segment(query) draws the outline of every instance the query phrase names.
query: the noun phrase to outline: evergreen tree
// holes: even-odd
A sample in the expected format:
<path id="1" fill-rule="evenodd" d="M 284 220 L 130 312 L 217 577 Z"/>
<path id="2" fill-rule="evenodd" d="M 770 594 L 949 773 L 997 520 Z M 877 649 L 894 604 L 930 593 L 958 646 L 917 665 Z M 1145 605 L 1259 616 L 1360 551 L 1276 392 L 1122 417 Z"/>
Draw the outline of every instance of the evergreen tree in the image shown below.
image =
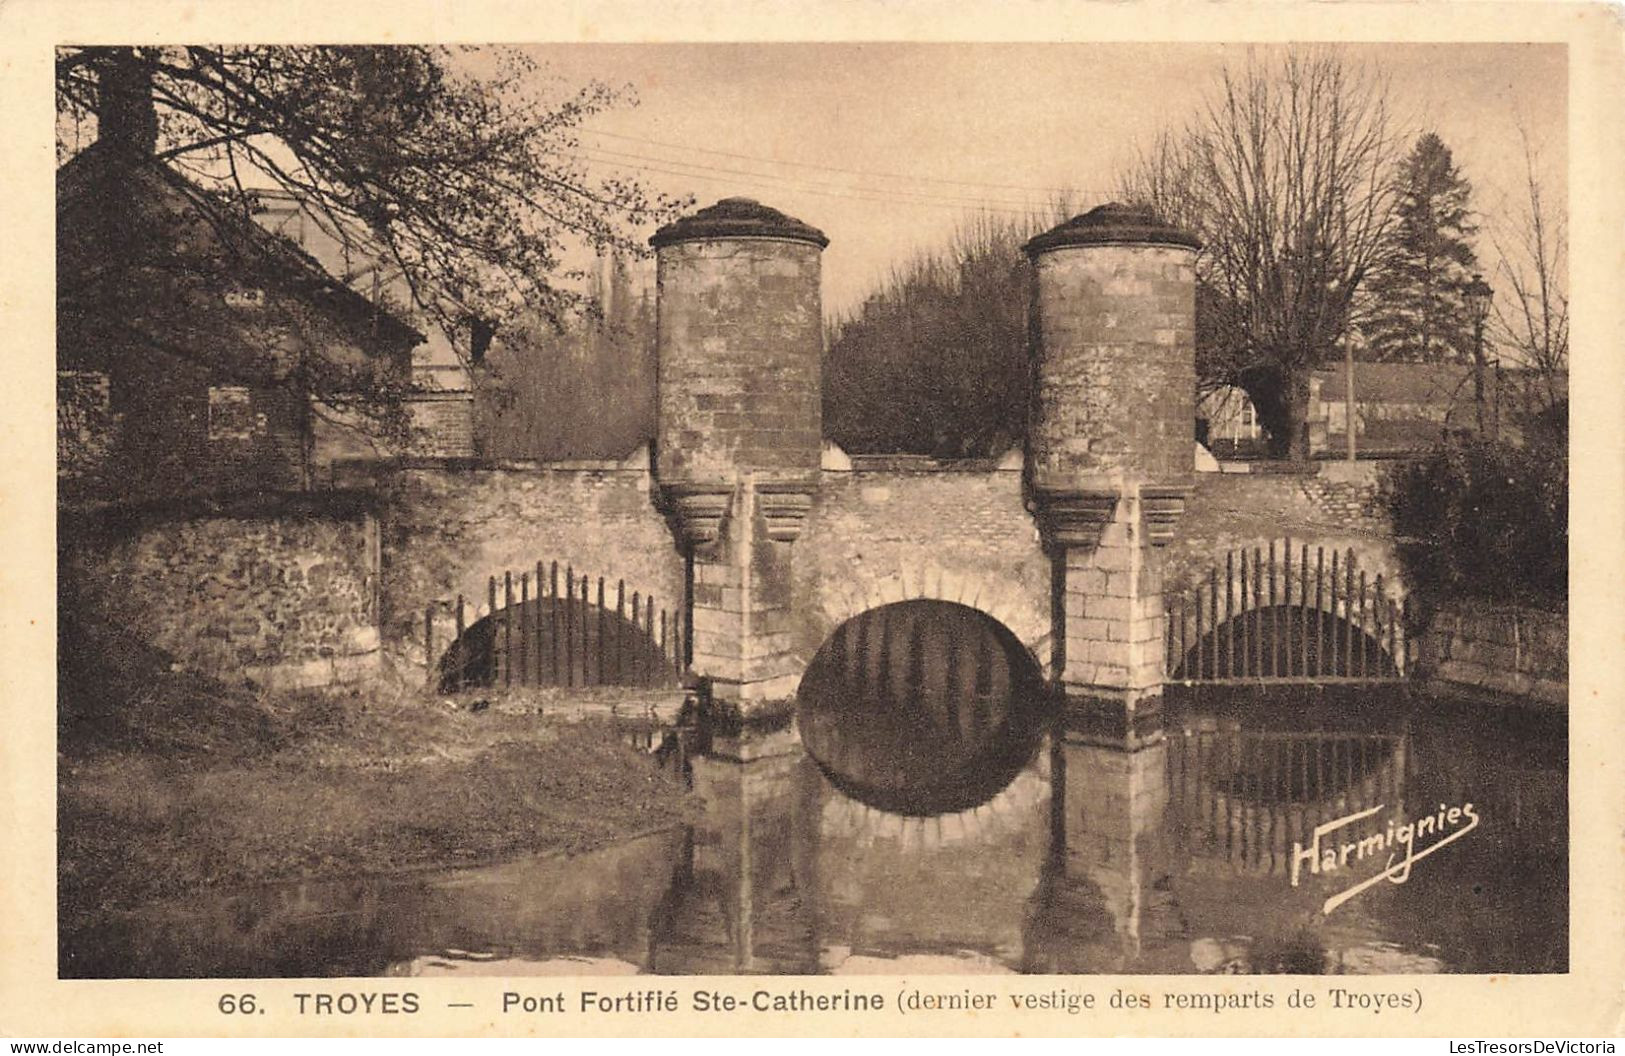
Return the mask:
<path id="1" fill-rule="evenodd" d="M 1378 361 L 1470 361 L 1473 356 L 1474 327 L 1463 296 L 1477 259 L 1471 242 L 1477 230 L 1470 207 L 1471 183 L 1460 174 L 1448 147 L 1433 132 L 1422 135 L 1399 168 L 1395 223 L 1382 262 L 1368 282 L 1369 303 L 1361 327 L 1368 358 Z"/>

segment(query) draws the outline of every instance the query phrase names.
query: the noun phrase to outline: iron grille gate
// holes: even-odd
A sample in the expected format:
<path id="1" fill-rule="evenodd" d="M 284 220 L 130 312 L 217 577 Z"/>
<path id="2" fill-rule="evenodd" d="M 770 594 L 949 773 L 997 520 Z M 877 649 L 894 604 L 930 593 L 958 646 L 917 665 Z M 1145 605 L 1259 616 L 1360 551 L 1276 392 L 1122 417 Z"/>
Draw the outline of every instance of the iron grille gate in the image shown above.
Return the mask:
<path id="1" fill-rule="evenodd" d="M 624 581 L 617 581 L 610 596 L 604 576 L 593 580 L 566 565 L 561 582 L 559 563 L 536 563 L 535 570 L 489 577 L 486 607 L 470 622 L 470 605 L 460 593 L 453 602 L 430 603 L 424 610 L 424 631 L 429 681 L 447 691 L 477 686 L 678 686 L 685 669 L 685 627 L 682 612 L 657 608 L 654 598 L 633 590 L 629 598 Z M 435 637 L 436 614 L 449 609 L 454 621 L 451 641 L 438 661 Z"/>
<path id="2" fill-rule="evenodd" d="M 1352 550 L 1341 551 L 1311 546 L 1286 538 L 1261 547 L 1232 549 L 1187 591 L 1169 596 L 1167 608 L 1166 655 L 1168 678 L 1174 683 L 1387 682 L 1404 679 L 1409 664 L 1403 599 L 1392 597 L 1381 573 L 1370 579 Z"/>

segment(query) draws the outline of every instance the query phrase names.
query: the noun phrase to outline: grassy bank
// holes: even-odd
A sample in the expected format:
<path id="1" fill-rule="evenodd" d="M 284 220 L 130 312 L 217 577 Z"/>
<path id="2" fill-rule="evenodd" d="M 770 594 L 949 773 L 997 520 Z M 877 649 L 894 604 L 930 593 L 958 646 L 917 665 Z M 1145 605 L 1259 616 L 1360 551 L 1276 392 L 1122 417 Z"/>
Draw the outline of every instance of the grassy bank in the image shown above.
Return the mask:
<path id="1" fill-rule="evenodd" d="M 626 727 L 609 719 L 560 725 L 493 709 L 475 712 L 404 685 L 379 685 L 355 694 L 260 694 L 170 669 L 164 659 L 103 628 L 64 627 L 59 675 L 59 893 L 64 914 L 126 907 L 203 888 L 470 863 L 525 853 L 578 851 L 685 819 L 691 804 L 680 780 L 625 743 Z"/>

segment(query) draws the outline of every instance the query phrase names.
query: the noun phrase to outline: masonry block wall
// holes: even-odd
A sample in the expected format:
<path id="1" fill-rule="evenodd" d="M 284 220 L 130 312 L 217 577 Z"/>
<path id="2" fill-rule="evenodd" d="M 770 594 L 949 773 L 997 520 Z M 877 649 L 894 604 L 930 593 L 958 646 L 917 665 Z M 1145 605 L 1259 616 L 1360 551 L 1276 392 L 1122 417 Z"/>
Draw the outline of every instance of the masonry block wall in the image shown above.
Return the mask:
<path id="1" fill-rule="evenodd" d="M 654 503 L 647 455 L 620 462 L 464 464 L 427 461 L 400 470 L 384 485 L 387 515 L 382 544 L 384 580 L 382 611 L 385 638 L 421 662 L 423 609 L 431 602 L 452 602 L 460 592 L 467 600 L 470 625 L 483 614 L 489 576 L 513 572 L 517 594 L 520 573 L 535 573 L 536 562 L 559 562 L 561 578 L 568 564 L 579 574 L 625 581 L 627 594 L 653 595 L 657 606 L 676 612 L 682 608 L 685 571 L 669 527 Z M 450 607 L 446 607 L 444 627 L 437 627 L 436 640 L 442 649 L 453 640 Z"/>
<path id="2" fill-rule="evenodd" d="M 826 471 L 805 532 L 793 555 L 793 652 L 803 668 L 842 622 L 870 608 L 914 598 L 935 598 L 976 608 L 1004 624 L 1047 672 L 1050 659 L 1049 565 L 1030 514 L 1024 508 L 1020 469 L 1001 470 L 990 464 L 966 464 L 955 469 L 914 470 L 889 468 L 885 459 L 856 459 L 853 471 Z"/>
<path id="3" fill-rule="evenodd" d="M 820 369 L 822 349 L 819 247 L 813 243 L 762 238 L 682 241 L 664 247 L 659 256 L 659 382 L 662 412 L 659 418 L 659 473 L 663 482 L 728 480 L 741 469 L 802 476 L 817 472 L 821 439 Z"/>
<path id="4" fill-rule="evenodd" d="M 353 681 L 376 672 L 380 660 L 377 618 L 378 528 L 371 512 L 307 510 L 136 517 L 116 523 L 79 522 L 63 529 L 58 571 L 66 608 L 129 629 L 188 668 L 232 682 L 284 689 Z"/>
<path id="5" fill-rule="evenodd" d="M 1381 573 L 1392 597 L 1401 598 L 1407 593 L 1388 521 L 1374 516 L 1352 518 L 1322 500 L 1313 483 L 1323 478 L 1314 466 L 1306 473 L 1198 474 L 1177 534 L 1163 552 L 1165 587 L 1170 593 L 1185 591 L 1207 577 L 1216 560 L 1222 565 L 1226 553 L 1240 547 L 1260 549 L 1267 557 L 1269 543 L 1287 537 L 1311 542 L 1310 557 L 1313 562 L 1316 547 L 1324 547 L 1329 563 L 1331 551 L 1354 551 L 1358 565 L 1373 579 Z M 1294 542 L 1294 562 L 1298 562 L 1300 543 Z"/>
<path id="6" fill-rule="evenodd" d="M 1435 613 L 1422 640 L 1420 661 L 1430 685 L 1453 694 L 1516 700 L 1545 708 L 1566 709 L 1568 702 L 1568 614 L 1509 607 L 1456 603 Z"/>
<path id="7" fill-rule="evenodd" d="M 1041 353 L 1029 430 L 1035 480 L 1089 473 L 1117 480 L 1175 480 L 1190 475 L 1194 437 L 1194 256 L 1185 246 L 1149 245 L 1061 246 L 1038 256 L 1037 309 Z"/>

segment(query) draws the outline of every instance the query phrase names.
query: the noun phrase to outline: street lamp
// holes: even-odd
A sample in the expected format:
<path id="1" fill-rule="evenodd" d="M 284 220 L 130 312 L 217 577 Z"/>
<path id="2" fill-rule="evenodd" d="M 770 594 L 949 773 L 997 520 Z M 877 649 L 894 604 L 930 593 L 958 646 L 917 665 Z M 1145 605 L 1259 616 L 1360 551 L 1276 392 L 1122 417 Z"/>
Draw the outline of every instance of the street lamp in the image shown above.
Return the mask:
<path id="1" fill-rule="evenodd" d="M 1464 290 L 1464 300 L 1474 327 L 1474 360 L 1475 366 L 1474 381 L 1478 433 L 1483 436 L 1486 430 L 1485 409 L 1485 370 L 1486 364 L 1483 340 L 1483 332 L 1494 291 L 1484 280 L 1480 273 L 1475 273 Z"/>

